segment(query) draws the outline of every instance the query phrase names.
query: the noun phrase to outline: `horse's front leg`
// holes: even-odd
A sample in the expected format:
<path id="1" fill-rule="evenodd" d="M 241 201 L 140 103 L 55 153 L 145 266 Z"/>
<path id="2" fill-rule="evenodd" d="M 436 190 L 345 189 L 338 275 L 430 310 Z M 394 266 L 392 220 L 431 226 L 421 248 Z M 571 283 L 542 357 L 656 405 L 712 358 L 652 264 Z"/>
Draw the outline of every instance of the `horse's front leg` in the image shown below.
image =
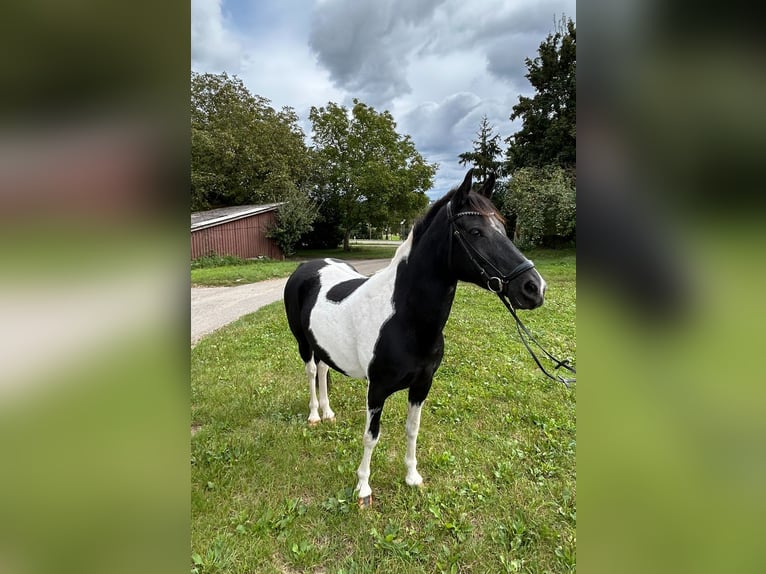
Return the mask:
<path id="1" fill-rule="evenodd" d="M 405 479 L 406 483 L 411 486 L 418 486 L 423 483 L 423 479 L 417 470 L 416 450 L 417 440 L 419 429 L 422 404 L 414 404 L 410 402 L 408 405 L 408 414 L 406 424 L 406 433 L 407 443 L 405 459 L 405 464 L 407 471 Z"/>
<path id="2" fill-rule="evenodd" d="M 369 507 L 372 503 L 372 491 L 369 484 L 371 455 L 379 439 L 380 431 L 380 420 L 385 399 L 372 399 L 374 393 L 371 391 L 372 383 L 368 389 L 367 412 L 365 430 L 363 437 L 364 450 L 362 460 L 357 471 L 358 482 L 356 488 L 359 500 L 359 505 L 363 507 Z"/>
<path id="3" fill-rule="evenodd" d="M 434 373 L 440 362 L 443 350 L 443 341 L 435 350 L 432 364 L 428 365 L 413 382 L 410 386 L 408 396 L 408 414 L 405 428 L 406 432 L 407 445 L 405 457 L 406 474 L 405 481 L 409 486 L 421 486 L 424 480 L 417 469 L 416 449 L 419 430 L 422 406 L 431 388 Z"/>

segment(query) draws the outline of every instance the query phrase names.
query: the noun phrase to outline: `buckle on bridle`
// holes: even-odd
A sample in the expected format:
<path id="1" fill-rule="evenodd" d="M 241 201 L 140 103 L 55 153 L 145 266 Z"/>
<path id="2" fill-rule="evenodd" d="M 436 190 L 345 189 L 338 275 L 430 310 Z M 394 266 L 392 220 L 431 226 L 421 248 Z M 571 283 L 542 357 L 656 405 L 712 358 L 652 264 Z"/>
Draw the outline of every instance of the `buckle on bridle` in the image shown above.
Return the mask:
<path id="1" fill-rule="evenodd" d="M 492 292 L 496 294 L 502 293 L 504 285 L 504 281 L 498 277 L 490 277 L 487 281 L 487 288 Z M 493 287 L 493 281 L 495 281 L 497 285 L 497 289 Z"/>

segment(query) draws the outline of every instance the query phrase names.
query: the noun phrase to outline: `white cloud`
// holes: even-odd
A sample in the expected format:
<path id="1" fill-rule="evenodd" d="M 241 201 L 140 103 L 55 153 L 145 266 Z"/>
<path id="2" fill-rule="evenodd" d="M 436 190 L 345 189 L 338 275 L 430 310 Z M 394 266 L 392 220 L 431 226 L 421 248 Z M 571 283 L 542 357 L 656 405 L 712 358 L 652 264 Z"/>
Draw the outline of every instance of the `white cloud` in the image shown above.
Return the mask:
<path id="1" fill-rule="evenodd" d="M 235 74 L 239 71 L 243 54 L 240 42 L 230 27 L 222 11 L 222 0 L 192 0 L 192 16 L 191 45 L 192 66 L 196 71 L 217 73 L 224 71 Z"/>

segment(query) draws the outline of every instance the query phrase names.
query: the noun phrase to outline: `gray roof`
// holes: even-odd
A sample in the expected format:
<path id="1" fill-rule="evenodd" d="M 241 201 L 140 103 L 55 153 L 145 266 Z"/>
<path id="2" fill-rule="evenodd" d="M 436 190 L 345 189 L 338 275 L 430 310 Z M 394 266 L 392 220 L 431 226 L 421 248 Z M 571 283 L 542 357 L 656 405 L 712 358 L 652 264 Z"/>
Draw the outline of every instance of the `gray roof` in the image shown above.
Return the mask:
<path id="1" fill-rule="evenodd" d="M 191 213 L 191 231 L 207 228 L 243 218 L 277 209 L 283 203 L 271 203 L 273 204 L 255 205 L 248 205 L 227 207 Z"/>

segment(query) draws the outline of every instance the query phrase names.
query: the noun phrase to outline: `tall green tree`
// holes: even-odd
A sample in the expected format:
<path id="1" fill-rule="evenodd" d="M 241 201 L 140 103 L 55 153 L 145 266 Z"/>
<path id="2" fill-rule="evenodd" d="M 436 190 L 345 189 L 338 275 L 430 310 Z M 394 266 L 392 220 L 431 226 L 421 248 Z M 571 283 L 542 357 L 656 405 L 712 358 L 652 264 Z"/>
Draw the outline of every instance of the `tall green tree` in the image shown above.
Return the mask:
<path id="1" fill-rule="evenodd" d="M 312 107 L 309 114 L 313 130 L 316 184 L 314 194 L 318 205 L 332 205 L 343 233 L 343 250 L 349 250 L 349 241 L 352 230 L 360 224 L 390 221 L 395 217 L 410 218 L 427 205 L 428 201 L 425 191 L 432 188 L 436 165 L 428 164 L 420 154 L 409 136 L 398 134 L 392 115 L 387 111 L 381 112 L 355 99 L 351 110 L 332 102 L 323 107 Z"/>
<path id="2" fill-rule="evenodd" d="M 535 89 L 535 95 L 530 97 L 519 96 L 519 102 L 514 106 L 510 119 L 522 118 L 522 128 L 506 140 L 509 145 L 506 153 L 508 173 L 523 167 L 540 167 L 553 164 L 566 168 L 574 168 L 576 164 L 576 26 L 573 20 L 562 18 L 557 24 L 555 33 L 549 34 L 538 48 L 538 56 L 533 60 L 527 58 L 525 62 L 528 71 L 525 76 Z"/>
<path id="3" fill-rule="evenodd" d="M 192 211 L 214 207 L 279 201 L 295 188 L 305 188 L 309 172 L 309 157 L 303 133 L 298 124 L 298 115 L 288 106 L 278 111 L 272 108 L 268 99 L 250 93 L 239 78 L 221 74 L 200 74 L 191 72 L 191 179 Z"/>
<path id="4" fill-rule="evenodd" d="M 494 127 L 490 124 L 485 114 L 482 118 L 479 130 L 477 133 L 477 139 L 473 141 L 473 151 L 459 154 L 459 164 L 471 166 L 474 168 L 474 177 L 479 183 L 483 183 L 491 172 L 497 174 L 502 166 L 502 162 L 498 158 L 502 157 L 502 149 L 500 145 L 500 134 L 494 134 Z"/>

